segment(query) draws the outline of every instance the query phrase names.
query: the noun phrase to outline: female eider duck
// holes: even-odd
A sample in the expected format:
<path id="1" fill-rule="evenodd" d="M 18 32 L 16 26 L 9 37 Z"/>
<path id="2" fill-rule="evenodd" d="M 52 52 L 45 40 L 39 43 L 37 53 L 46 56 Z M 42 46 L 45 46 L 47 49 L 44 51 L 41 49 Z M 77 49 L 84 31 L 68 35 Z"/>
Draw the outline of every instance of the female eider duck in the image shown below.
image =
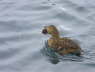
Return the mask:
<path id="1" fill-rule="evenodd" d="M 65 37 L 61 38 L 59 33 L 57 29 L 54 25 L 49 25 L 51 26 L 45 26 L 43 30 L 42 31 L 43 34 L 50 34 L 51 35 L 51 39 L 50 37 L 47 42 L 49 47 L 49 48 L 53 48 L 54 50 L 54 51 L 63 56 L 63 55 L 72 54 L 77 56 L 81 56 L 81 52 L 82 52 L 81 48 L 76 42 L 69 38 Z"/>

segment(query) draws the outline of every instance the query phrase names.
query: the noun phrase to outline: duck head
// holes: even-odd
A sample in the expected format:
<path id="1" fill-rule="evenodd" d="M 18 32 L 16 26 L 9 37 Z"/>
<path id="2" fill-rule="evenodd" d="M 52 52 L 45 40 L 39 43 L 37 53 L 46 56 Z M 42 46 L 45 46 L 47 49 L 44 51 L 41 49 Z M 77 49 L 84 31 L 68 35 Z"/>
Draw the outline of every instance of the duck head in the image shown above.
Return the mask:
<path id="1" fill-rule="evenodd" d="M 51 35 L 53 37 L 59 37 L 59 33 L 57 29 L 54 25 L 48 25 L 50 26 L 45 26 L 43 30 L 42 29 L 42 33 L 46 35 L 47 34 Z"/>

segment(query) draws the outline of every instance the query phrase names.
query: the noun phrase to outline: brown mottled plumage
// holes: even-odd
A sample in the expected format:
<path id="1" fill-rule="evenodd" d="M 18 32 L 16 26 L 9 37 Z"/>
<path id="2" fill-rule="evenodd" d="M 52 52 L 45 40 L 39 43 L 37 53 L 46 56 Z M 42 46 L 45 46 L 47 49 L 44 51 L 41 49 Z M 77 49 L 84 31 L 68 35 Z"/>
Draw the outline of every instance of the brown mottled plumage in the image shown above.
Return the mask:
<path id="1" fill-rule="evenodd" d="M 54 25 L 49 25 L 51 26 L 45 26 L 43 30 L 42 31 L 43 34 L 50 34 L 51 36 L 51 38 L 49 38 L 48 43 L 48 44 L 50 48 L 54 48 L 55 51 L 61 55 L 72 54 L 76 54 L 74 55 L 80 56 L 81 55 L 81 51 L 82 51 L 79 45 L 71 39 L 66 37 L 61 38 L 57 29 Z"/>

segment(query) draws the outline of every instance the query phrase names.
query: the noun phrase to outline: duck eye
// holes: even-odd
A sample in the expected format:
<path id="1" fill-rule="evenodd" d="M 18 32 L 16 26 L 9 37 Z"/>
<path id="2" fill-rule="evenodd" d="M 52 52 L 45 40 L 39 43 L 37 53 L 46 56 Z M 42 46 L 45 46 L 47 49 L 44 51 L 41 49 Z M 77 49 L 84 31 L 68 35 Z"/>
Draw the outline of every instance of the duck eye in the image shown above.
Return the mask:
<path id="1" fill-rule="evenodd" d="M 42 32 L 43 34 L 47 34 L 47 32 L 48 34 L 47 29 L 43 29 Z"/>

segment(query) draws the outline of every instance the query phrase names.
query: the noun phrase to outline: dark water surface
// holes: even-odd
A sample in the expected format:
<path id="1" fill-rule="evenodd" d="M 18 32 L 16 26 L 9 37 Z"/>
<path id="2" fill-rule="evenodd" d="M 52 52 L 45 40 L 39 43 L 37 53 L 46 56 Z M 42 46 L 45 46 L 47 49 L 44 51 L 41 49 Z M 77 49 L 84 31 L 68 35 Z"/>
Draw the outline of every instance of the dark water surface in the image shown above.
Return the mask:
<path id="1" fill-rule="evenodd" d="M 0 72 L 44 72 L 88 72 L 95 72 L 95 11 L 95 0 L 0 0 Z M 75 61 L 72 61 L 68 60 L 62 61 L 57 64 L 52 64 L 52 63 L 48 61 L 47 57 L 43 56 L 40 51 L 43 48 L 45 40 L 46 40 L 49 38 L 41 34 L 41 29 L 42 31 L 43 26 L 48 25 L 52 25 L 50 24 L 56 25 L 61 33 L 62 36 L 72 37 L 73 38 L 79 41 L 79 42 L 81 46 L 85 52 L 83 56 L 84 56 L 83 60 L 79 62 Z"/>

